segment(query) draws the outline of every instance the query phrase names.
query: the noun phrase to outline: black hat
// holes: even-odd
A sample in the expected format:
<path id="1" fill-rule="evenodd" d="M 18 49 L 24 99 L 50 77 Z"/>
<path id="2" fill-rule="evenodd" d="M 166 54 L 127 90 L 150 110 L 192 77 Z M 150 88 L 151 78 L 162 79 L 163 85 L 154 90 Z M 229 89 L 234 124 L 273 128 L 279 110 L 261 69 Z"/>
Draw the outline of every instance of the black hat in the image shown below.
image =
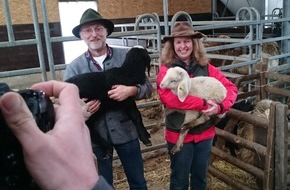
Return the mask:
<path id="1" fill-rule="evenodd" d="M 114 25 L 113 22 L 107 19 L 105 19 L 96 11 L 90 8 L 83 13 L 81 18 L 80 20 L 80 24 L 73 28 L 72 32 L 76 37 L 80 38 L 80 36 L 79 34 L 81 26 L 87 23 L 95 21 L 100 23 L 106 28 L 108 32 L 108 36 L 112 33 L 114 29 Z"/>

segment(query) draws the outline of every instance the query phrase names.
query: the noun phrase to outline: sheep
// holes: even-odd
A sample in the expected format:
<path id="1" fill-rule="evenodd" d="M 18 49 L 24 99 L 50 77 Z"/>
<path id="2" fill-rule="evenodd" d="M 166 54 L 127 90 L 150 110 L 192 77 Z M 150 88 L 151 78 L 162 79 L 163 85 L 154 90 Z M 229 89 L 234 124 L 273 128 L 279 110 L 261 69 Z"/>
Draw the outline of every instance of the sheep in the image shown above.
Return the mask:
<path id="1" fill-rule="evenodd" d="M 88 106 L 87 105 L 83 99 L 81 99 L 79 100 L 80 104 L 84 119 L 86 121 L 90 118 L 91 114 L 88 110 Z M 58 106 L 59 104 L 59 99 L 54 97 L 50 97 L 51 100 L 54 105 L 54 106 Z"/>
<path id="2" fill-rule="evenodd" d="M 187 72 L 183 68 L 176 66 L 178 67 L 172 67 L 168 69 L 166 74 L 160 84 L 160 89 L 171 89 L 172 92 L 177 95 L 180 101 L 184 102 L 187 96 L 187 95 L 191 95 L 199 97 L 207 100 L 211 100 L 217 103 L 221 103 L 226 96 L 227 91 L 223 84 L 215 78 L 207 76 L 201 76 L 190 78 Z M 179 138 L 176 144 L 171 151 L 172 154 L 174 154 L 179 151 L 181 146 L 182 148 L 184 138 L 190 129 L 205 122 L 211 118 L 204 115 L 199 111 L 193 110 L 179 110 L 177 111 L 185 113 L 184 121 L 181 127 Z M 166 114 L 176 110 L 171 110 L 165 109 Z"/>
<path id="3" fill-rule="evenodd" d="M 250 113 L 254 108 L 254 107 L 253 103 L 256 98 L 254 97 L 248 97 L 245 99 L 239 100 L 233 104 L 234 105 L 230 108 L 245 112 L 249 112 Z M 228 148 L 232 156 L 237 157 L 236 150 L 238 149 L 237 145 L 229 141 L 226 141 L 222 140 L 223 144 L 220 143 L 217 137 L 215 137 L 213 143 L 213 145 L 217 145 L 216 144 L 219 146 L 224 145 L 225 148 Z M 220 119 L 215 125 L 217 128 L 222 129 L 224 130 L 230 120 L 230 117 L 226 115 L 226 116 Z M 238 127 L 244 122 L 239 122 L 233 126 L 229 132 L 230 132 L 235 135 L 237 135 Z"/>
<path id="4" fill-rule="evenodd" d="M 213 51 L 208 52 L 208 53 L 213 54 L 233 56 L 237 56 L 242 54 L 243 50 L 241 47 L 235 47 L 237 48 L 225 49 L 224 49 Z M 224 59 L 219 59 L 211 58 L 211 64 L 215 66 L 215 67 L 219 67 L 227 65 L 229 65 L 233 62 L 232 61 Z M 205 47 L 207 48 L 212 47 L 216 47 L 226 45 L 230 43 L 231 42 L 224 42 L 226 41 L 221 42 L 217 42 L 213 41 L 214 42 L 209 41 L 205 41 L 204 44 Z M 229 39 L 232 37 L 225 35 L 220 35 L 215 39 Z"/>
<path id="5" fill-rule="evenodd" d="M 273 42 L 269 43 L 264 43 L 262 46 L 261 62 L 259 63 L 253 64 L 253 72 L 261 71 L 264 69 L 263 66 L 264 65 L 265 65 L 265 69 L 272 68 L 270 67 L 275 67 L 279 65 L 279 60 L 277 59 L 268 61 L 268 58 L 272 56 L 279 55 L 280 52 L 278 44 L 276 42 Z M 230 68 L 230 72 L 246 75 L 250 74 L 249 71 L 249 67 L 247 66 L 241 66 L 243 67 L 239 67 L 231 69 Z M 249 55 L 247 54 L 243 54 L 238 57 L 242 58 L 249 58 Z M 237 64 L 241 62 L 242 61 L 235 60 L 231 62 L 233 63 L 231 64 Z M 256 54 L 253 54 L 253 59 L 257 58 L 256 57 Z"/>
<path id="6" fill-rule="evenodd" d="M 208 52 L 211 54 L 216 54 L 230 56 L 236 56 L 242 54 L 242 48 L 238 47 L 237 48 L 225 49 L 213 51 Z M 230 60 L 222 59 L 216 59 L 212 58 L 211 60 L 211 64 L 215 66 L 215 67 L 219 67 L 231 64 L 231 62 Z M 204 45 L 206 48 L 212 47 L 215 47 L 229 44 L 229 42 L 215 42 L 206 41 L 205 40 Z M 220 35 L 216 38 L 219 39 L 229 39 L 230 37 L 226 35 Z"/>
<path id="7" fill-rule="evenodd" d="M 257 127 L 250 123 L 245 123 L 244 125 L 239 127 L 237 131 L 237 135 L 244 138 L 249 141 L 255 142 L 264 145 L 262 146 L 266 146 L 266 142 L 267 130 L 268 129 Z M 260 168 L 263 167 L 264 163 L 264 159 L 259 157 L 255 152 L 243 147 L 241 148 L 240 148 L 237 154 L 237 157 L 247 163 L 252 164 Z M 253 110 L 252 115 L 256 117 L 261 117 L 266 119 L 267 120 L 269 119 L 270 109 L 271 104 L 273 101 L 268 99 L 264 99 L 256 103 Z M 254 161 L 256 160 L 260 160 L 258 162 Z"/>
<path id="8" fill-rule="evenodd" d="M 151 59 L 146 49 L 142 48 L 134 47 L 127 52 L 126 57 L 122 66 L 118 68 L 113 68 L 102 72 L 98 72 L 86 73 L 74 76 L 66 80 L 66 82 L 73 83 L 79 88 L 80 98 L 85 98 L 89 100 L 97 99 L 101 101 L 101 106 L 99 110 L 90 117 L 86 124 L 90 129 L 93 140 L 94 138 L 100 144 L 105 146 L 105 144 L 99 136 L 96 137 L 97 133 L 94 130 L 94 123 L 95 119 L 99 117 L 106 110 L 112 110 L 117 107 L 125 110 L 125 113 L 127 113 L 134 123 L 136 127 L 140 140 L 147 146 L 151 146 L 150 135 L 147 131 L 143 123 L 141 114 L 137 107 L 136 103 L 131 97 L 121 102 L 113 100 L 109 98 L 107 92 L 111 89 L 113 85 L 120 84 L 131 86 L 139 84 L 144 84 L 146 79 L 146 75 L 145 70 L 148 69 L 148 74 L 149 76 L 150 65 Z"/>

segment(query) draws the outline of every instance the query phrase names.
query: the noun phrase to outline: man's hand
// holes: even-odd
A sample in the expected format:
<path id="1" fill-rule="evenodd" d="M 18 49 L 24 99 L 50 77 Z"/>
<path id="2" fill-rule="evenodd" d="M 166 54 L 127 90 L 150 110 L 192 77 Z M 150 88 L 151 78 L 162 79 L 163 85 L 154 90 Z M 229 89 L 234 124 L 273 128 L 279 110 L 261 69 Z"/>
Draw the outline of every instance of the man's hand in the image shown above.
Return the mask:
<path id="1" fill-rule="evenodd" d="M 99 100 L 93 100 L 86 102 L 87 107 L 88 107 L 87 111 L 90 112 L 91 115 L 95 113 L 95 112 L 99 110 L 101 103 Z M 86 101 L 86 99 L 81 99 L 84 101 Z"/>
<path id="2" fill-rule="evenodd" d="M 137 95 L 138 90 L 136 86 L 132 86 L 118 85 L 114 85 L 110 91 L 108 91 L 108 94 L 109 98 L 110 98 L 117 101 L 122 101 L 130 97 L 133 97 Z"/>

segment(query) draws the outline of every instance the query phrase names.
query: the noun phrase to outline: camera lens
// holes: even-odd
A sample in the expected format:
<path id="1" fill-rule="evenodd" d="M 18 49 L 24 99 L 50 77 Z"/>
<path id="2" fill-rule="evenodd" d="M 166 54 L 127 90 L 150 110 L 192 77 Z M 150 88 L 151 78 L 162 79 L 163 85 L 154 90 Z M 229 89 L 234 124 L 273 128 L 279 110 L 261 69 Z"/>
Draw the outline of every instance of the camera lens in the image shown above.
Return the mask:
<path id="1" fill-rule="evenodd" d="M 31 177 L 25 166 L 23 158 L 22 149 L 20 144 L 17 139 L 10 130 L 5 121 L 0 111 L 0 190 L 22 190 L 26 189 L 33 190 L 40 190 L 40 189 Z M 15 91 L 20 94 L 24 100 L 32 114 L 38 126 L 43 132 L 47 132 L 53 128 L 55 120 L 54 113 L 54 108 L 52 103 L 49 97 L 45 96 L 45 92 L 29 89 Z M 0 83 L 0 97 L 7 92 L 12 91 L 6 83 Z"/>
<path id="2" fill-rule="evenodd" d="M 1 96 L 5 93 L 9 91 L 10 91 L 10 90 L 9 86 L 5 83 L 0 83 L 0 96 Z"/>

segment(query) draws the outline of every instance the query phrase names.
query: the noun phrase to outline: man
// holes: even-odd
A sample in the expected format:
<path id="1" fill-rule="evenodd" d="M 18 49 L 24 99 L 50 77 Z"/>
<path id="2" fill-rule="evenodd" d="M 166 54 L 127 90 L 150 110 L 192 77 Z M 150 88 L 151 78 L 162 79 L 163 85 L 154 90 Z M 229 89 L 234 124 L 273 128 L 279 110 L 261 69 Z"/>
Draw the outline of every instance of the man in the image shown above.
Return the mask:
<path id="1" fill-rule="evenodd" d="M 120 67 L 124 60 L 128 49 L 122 48 L 114 48 L 107 45 L 106 38 L 114 31 L 114 24 L 109 20 L 102 17 L 99 13 L 92 9 L 87 9 L 83 14 L 80 20 L 80 24 L 73 28 L 73 34 L 84 41 L 88 47 L 88 51 L 82 54 L 70 63 L 65 70 L 64 79 L 65 80 L 75 75 L 90 72 L 100 72 L 115 67 Z M 112 148 L 111 153 L 115 149 L 120 159 L 129 183 L 130 189 L 146 190 L 147 188 L 146 181 L 144 177 L 144 169 L 140 146 L 136 129 L 132 121 L 125 112 L 120 109 L 108 111 L 95 121 L 94 127 L 94 131 L 97 131 L 99 136 L 109 144 Z M 114 100 L 118 101 L 122 101 L 129 98 L 141 99 L 151 97 L 153 87 L 147 78 L 146 84 L 133 86 L 116 85 L 108 92 L 108 96 Z M 107 160 L 107 154 L 108 150 L 97 144 L 97 139 L 92 139 L 93 149 L 94 154 L 97 155 L 99 172 L 105 178 L 109 184 L 113 185 L 112 155 L 111 154 Z M 87 104 L 92 115 L 94 113 L 100 108 L 101 104 L 99 100 L 88 101 Z"/>

